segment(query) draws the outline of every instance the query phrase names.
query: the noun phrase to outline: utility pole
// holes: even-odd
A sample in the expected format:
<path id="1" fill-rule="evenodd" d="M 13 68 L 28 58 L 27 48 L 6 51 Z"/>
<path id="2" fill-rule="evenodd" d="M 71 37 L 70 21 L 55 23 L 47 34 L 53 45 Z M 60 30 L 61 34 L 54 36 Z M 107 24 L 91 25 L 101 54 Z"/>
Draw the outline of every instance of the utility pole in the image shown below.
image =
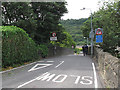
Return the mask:
<path id="1" fill-rule="evenodd" d="M 91 57 L 93 57 L 93 42 L 94 34 L 92 24 L 92 12 L 90 8 L 91 14 Z"/>
<path id="2" fill-rule="evenodd" d="M 88 36 L 87 38 L 87 47 L 88 45 Z"/>
<path id="3" fill-rule="evenodd" d="M 90 34 L 91 42 L 91 57 L 93 57 L 93 42 L 94 34 L 92 24 L 92 10 L 89 8 L 82 8 L 84 9 L 79 9 L 82 10 L 89 9 L 91 14 L 91 30 Z"/>

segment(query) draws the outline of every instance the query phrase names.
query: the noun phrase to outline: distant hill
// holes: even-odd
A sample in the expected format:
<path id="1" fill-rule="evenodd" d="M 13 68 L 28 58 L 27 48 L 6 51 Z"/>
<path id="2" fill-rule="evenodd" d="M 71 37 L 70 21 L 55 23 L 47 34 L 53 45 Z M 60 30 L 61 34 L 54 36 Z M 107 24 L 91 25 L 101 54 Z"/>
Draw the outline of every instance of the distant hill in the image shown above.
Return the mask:
<path id="1" fill-rule="evenodd" d="M 61 23 L 64 27 L 67 32 L 71 35 L 72 35 L 73 39 L 77 44 L 78 45 L 83 45 L 85 43 L 85 39 L 83 37 L 82 30 L 80 30 L 81 25 L 88 19 L 84 18 L 82 19 L 74 19 L 62 20 L 60 21 Z"/>

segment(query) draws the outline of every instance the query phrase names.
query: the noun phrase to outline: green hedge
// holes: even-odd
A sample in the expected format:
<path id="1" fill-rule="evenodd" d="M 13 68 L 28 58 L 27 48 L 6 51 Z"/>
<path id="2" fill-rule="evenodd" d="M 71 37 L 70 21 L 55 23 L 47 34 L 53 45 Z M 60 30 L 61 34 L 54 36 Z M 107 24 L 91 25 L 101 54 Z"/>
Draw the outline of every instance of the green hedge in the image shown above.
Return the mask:
<path id="1" fill-rule="evenodd" d="M 14 66 L 14 64 L 22 64 L 22 63 L 30 61 L 34 59 L 37 59 L 38 55 L 38 48 L 37 48 L 35 43 L 28 35 L 23 29 L 13 26 L 2 26 L 1 25 L 0 30 L 2 30 L 2 65 L 3 67 Z"/>
<path id="2" fill-rule="evenodd" d="M 47 45 L 43 44 L 39 45 L 38 46 L 38 50 L 39 50 L 42 57 L 44 58 L 48 56 L 48 49 Z"/>

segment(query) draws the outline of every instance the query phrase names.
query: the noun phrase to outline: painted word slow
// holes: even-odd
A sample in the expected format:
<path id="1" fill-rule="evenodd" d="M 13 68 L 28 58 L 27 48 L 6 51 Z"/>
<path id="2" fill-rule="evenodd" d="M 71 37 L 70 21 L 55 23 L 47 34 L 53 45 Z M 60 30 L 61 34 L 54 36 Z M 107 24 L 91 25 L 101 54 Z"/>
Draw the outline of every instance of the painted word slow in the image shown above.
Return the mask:
<path id="1" fill-rule="evenodd" d="M 47 73 L 44 74 L 36 78 L 36 80 L 46 81 L 50 81 L 58 83 L 61 83 L 65 81 L 68 77 L 68 75 L 62 74 L 58 75 L 54 74 L 51 74 L 47 72 Z M 90 85 L 93 84 L 93 80 L 91 79 L 94 79 L 90 76 L 79 76 L 73 75 L 69 75 L 69 78 L 74 78 L 75 80 L 74 79 L 74 84 L 78 84 L 78 83 L 86 85 Z"/>
<path id="2" fill-rule="evenodd" d="M 74 82 L 72 83 L 76 84 L 89 85 L 93 84 L 93 77 L 89 76 L 82 76 L 72 75 L 68 75 L 70 76 L 63 74 L 58 75 L 54 74 L 51 74 L 47 72 L 39 76 L 38 77 L 31 80 L 25 83 L 23 83 L 23 84 L 18 86 L 17 88 L 20 88 L 24 86 L 37 80 L 42 81 L 47 81 L 47 82 L 51 81 L 55 83 L 62 83 L 68 78 L 74 78 Z"/>

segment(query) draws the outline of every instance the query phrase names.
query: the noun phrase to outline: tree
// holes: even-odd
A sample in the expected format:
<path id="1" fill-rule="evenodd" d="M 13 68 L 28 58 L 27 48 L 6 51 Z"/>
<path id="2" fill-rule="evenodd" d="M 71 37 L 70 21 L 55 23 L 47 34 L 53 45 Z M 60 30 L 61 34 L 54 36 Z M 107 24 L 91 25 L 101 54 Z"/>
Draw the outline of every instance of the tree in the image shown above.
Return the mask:
<path id="1" fill-rule="evenodd" d="M 34 19 L 37 20 L 37 27 L 35 35 L 35 38 L 34 39 L 39 43 L 44 43 L 42 42 L 46 43 L 49 42 L 50 33 L 53 32 L 57 32 L 59 29 L 59 25 L 58 27 L 59 21 L 61 18 L 62 15 L 63 17 L 63 14 L 67 12 L 67 10 L 65 6 L 66 3 L 62 2 L 41 2 L 37 3 L 33 2 L 30 4 L 32 4 L 32 8 L 34 12 L 37 17 Z"/>
<path id="2" fill-rule="evenodd" d="M 81 26 L 83 23 L 84 22 L 88 19 L 85 18 L 81 18 L 83 19 L 74 19 L 62 20 L 60 21 L 61 23 L 64 27 L 66 32 L 67 32 L 71 35 L 73 39 L 76 43 L 78 45 L 83 45 L 84 39 L 82 32 Z"/>
<path id="3" fill-rule="evenodd" d="M 29 3 L 25 2 L 6 2 L 2 4 L 2 10 L 3 14 L 2 18 L 3 22 L 3 25 L 12 25 L 17 26 L 24 29 L 38 44 L 43 43 L 49 43 L 49 39 L 51 31 L 52 32 L 57 32 L 58 29 L 59 31 L 59 25 L 58 27 L 59 21 L 63 15 L 63 14 L 67 12 L 67 10 L 65 6 L 66 3 L 64 2 L 33 2 Z"/>
<path id="4" fill-rule="evenodd" d="M 33 11 L 31 7 L 31 4 L 27 2 L 5 2 L 3 3 L 2 4 L 2 22 L 4 26 L 9 25 L 9 26 L 12 25 L 17 26 L 24 29 L 32 38 L 34 37 L 34 33 L 36 28 L 36 20 L 35 22 L 34 17 L 35 17 Z"/>
<path id="5" fill-rule="evenodd" d="M 119 27 L 120 25 L 118 17 L 120 17 L 119 10 L 120 10 L 119 7 L 119 2 L 109 2 L 111 3 L 106 2 L 103 7 L 98 10 L 100 11 L 95 12 L 93 15 L 93 29 L 95 30 L 97 28 L 103 28 L 104 33 L 103 34 L 103 43 L 99 45 L 101 45 L 101 46 L 104 50 L 105 51 L 109 52 L 113 54 L 115 54 L 115 50 L 118 45 L 119 45 L 119 42 L 120 38 L 119 40 L 120 34 L 119 35 L 120 31 L 120 27 Z M 84 24 L 82 27 L 83 32 L 84 36 L 89 35 L 89 33 L 86 33 L 87 31 L 90 32 L 88 28 L 90 28 L 90 17 Z"/>

